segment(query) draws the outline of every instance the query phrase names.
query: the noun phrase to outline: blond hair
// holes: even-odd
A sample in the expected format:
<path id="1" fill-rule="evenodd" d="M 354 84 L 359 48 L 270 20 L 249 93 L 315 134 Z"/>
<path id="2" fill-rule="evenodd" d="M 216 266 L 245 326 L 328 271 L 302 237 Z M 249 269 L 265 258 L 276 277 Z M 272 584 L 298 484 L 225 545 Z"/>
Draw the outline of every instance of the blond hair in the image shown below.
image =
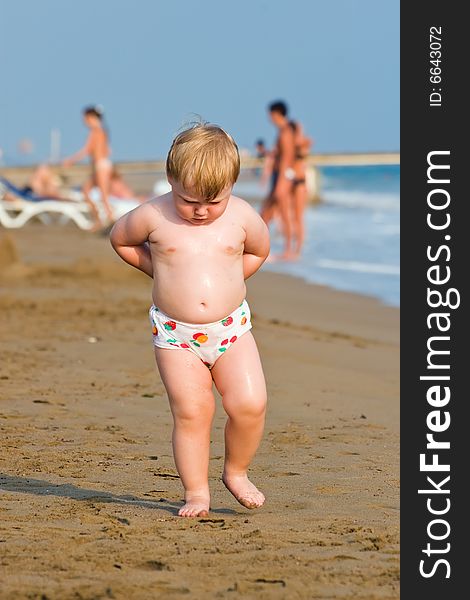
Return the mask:
<path id="1" fill-rule="evenodd" d="M 166 164 L 166 174 L 182 185 L 185 189 L 194 191 L 208 201 L 215 199 L 221 191 L 229 186 L 233 186 L 238 177 L 240 169 L 240 159 L 237 145 L 231 136 L 220 127 L 212 124 L 199 123 L 186 129 L 177 135 L 173 142 L 168 154 Z"/>

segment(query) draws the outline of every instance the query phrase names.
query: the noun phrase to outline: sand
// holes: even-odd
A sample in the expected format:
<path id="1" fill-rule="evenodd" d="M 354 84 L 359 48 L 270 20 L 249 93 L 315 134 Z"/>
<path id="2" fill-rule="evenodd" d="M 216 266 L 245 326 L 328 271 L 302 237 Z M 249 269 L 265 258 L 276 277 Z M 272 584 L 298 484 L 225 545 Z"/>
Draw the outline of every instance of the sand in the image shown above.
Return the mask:
<path id="1" fill-rule="evenodd" d="M 165 392 L 154 365 L 147 313 L 150 300 L 150 280 L 118 261 L 105 238 L 70 227 L 30 225 L 20 230 L 0 231 L 0 446 L 0 598 L 41 600 L 190 598 L 323 599 L 399 599 L 399 339 L 399 312 L 372 299 L 306 284 L 295 279 L 262 271 L 250 280 L 248 297 L 254 316 L 254 329 L 268 381 L 269 407 L 264 438 L 251 470 L 252 479 L 267 495 L 265 507 L 252 512 L 238 504 L 221 483 L 224 415 L 219 398 L 211 448 L 210 477 L 212 508 L 209 518 L 183 519 L 176 516 L 183 494 L 171 454 L 171 418 Z"/>

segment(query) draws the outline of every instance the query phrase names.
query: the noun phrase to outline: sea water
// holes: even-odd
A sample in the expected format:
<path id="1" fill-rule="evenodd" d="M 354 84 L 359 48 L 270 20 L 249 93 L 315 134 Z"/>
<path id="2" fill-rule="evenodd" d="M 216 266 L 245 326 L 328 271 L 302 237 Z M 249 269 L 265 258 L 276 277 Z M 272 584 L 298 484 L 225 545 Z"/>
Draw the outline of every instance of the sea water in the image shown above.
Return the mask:
<path id="1" fill-rule="evenodd" d="M 321 204 L 308 206 L 305 212 L 306 240 L 301 258 L 296 262 L 280 261 L 263 265 L 263 270 L 280 272 L 300 277 L 309 282 L 326 285 L 341 290 L 350 291 L 375 297 L 389 305 L 398 306 L 400 293 L 399 244 L 400 238 L 399 165 L 323 167 L 319 169 Z M 271 245 L 273 254 L 282 252 L 283 239 L 277 226 L 275 222 L 271 226 Z M 242 196 L 248 183 L 242 182 L 236 191 Z M 256 205 L 260 206 L 260 188 L 258 188 Z"/>

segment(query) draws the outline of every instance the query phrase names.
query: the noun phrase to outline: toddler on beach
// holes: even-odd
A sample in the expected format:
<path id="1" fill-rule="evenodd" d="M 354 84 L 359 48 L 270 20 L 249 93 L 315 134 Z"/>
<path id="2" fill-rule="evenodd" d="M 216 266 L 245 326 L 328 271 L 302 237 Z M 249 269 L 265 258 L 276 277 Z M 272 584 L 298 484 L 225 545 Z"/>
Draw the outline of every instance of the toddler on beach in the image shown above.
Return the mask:
<path id="1" fill-rule="evenodd" d="M 232 137 L 219 127 L 211 124 L 198 124 L 182 132 L 174 139 L 167 158 L 166 172 L 173 191 L 144 203 L 118 220 L 111 231 L 111 244 L 124 261 L 142 271 L 154 279 L 150 317 L 157 365 L 168 395 L 174 422 L 172 441 L 175 463 L 185 490 L 185 503 L 178 514 L 185 517 L 207 516 L 210 506 L 208 478 L 210 435 L 215 406 L 212 383 L 216 386 L 228 417 L 225 429 L 225 458 L 222 480 L 227 488 L 242 505 L 248 508 L 259 508 L 265 501 L 264 496 L 248 478 L 247 471 L 261 440 L 264 426 L 267 395 L 264 376 L 256 344 L 251 332 L 250 310 L 245 299 L 246 291 L 245 280 L 259 269 L 269 254 L 269 236 L 267 227 L 256 211 L 245 201 L 232 195 L 232 189 L 239 175 L 240 163 L 238 149 Z"/>

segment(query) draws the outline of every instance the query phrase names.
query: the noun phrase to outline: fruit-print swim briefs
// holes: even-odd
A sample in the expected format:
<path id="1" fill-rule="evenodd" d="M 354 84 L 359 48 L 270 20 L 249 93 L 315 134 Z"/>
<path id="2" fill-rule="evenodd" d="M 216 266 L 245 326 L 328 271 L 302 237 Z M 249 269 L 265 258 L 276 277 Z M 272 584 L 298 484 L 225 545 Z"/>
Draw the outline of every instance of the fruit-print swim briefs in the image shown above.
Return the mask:
<path id="1" fill-rule="evenodd" d="M 154 346 L 161 348 L 174 349 L 184 349 L 197 355 L 208 368 L 212 368 L 216 361 L 235 341 L 252 328 L 250 310 L 247 302 L 245 299 L 239 307 L 226 317 L 213 323 L 197 324 L 190 324 L 174 320 L 156 307 L 152 305 L 149 311 L 149 315 L 152 327 L 153 341 Z"/>

